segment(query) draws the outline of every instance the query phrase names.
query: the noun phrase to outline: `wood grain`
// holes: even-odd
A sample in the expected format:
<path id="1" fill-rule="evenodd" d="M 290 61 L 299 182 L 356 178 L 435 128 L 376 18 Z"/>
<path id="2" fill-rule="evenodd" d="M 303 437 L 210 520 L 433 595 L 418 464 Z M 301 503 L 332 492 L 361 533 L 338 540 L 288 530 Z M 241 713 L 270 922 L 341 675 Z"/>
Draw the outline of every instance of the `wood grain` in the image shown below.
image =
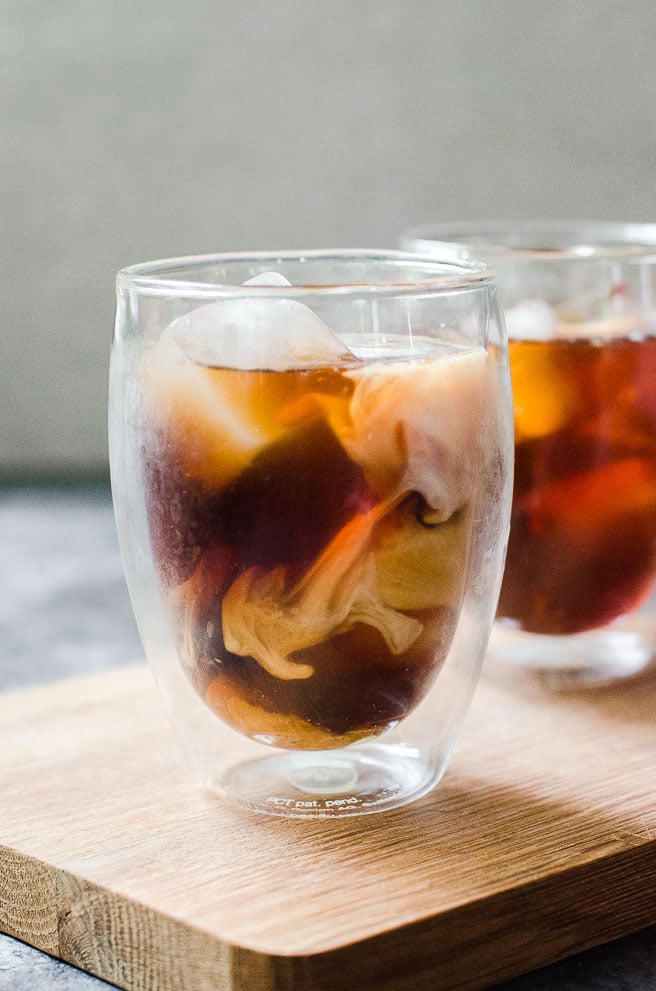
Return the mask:
<path id="1" fill-rule="evenodd" d="M 472 991 L 656 922 L 656 678 L 653 672 L 618 688 L 555 696 L 490 673 L 483 679 L 449 771 L 435 792 L 407 808 L 371 817 L 329 821 L 282 820 L 243 813 L 198 790 L 182 762 L 147 669 L 134 668 L 0 697 L 0 929 L 124 988 L 140 991 L 331 991 L 338 988 L 378 991 Z"/>

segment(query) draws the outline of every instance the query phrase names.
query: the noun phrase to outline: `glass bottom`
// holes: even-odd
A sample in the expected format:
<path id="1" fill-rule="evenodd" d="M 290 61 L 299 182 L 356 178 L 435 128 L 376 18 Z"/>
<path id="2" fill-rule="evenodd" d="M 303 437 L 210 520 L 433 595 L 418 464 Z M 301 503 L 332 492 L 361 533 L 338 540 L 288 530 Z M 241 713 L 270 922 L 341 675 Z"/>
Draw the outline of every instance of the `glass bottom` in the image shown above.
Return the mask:
<path id="1" fill-rule="evenodd" d="M 635 676 L 650 665 L 654 657 L 656 645 L 653 638 L 636 630 L 614 626 L 582 633 L 562 636 L 549 636 L 514 630 L 497 623 L 493 629 L 488 651 L 488 659 L 493 662 L 508 663 L 527 668 L 554 687 L 570 688 L 603 685 Z"/>
<path id="2" fill-rule="evenodd" d="M 221 793 L 241 807 L 274 816 L 297 818 L 334 818 L 375 813 L 397 808 L 417 799 L 433 787 L 440 776 L 417 750 L 397 744 L 376 744 L 359 745 L 335 751 L 288 751 L 245 763 L 231 769 L 220 782 L 214 785 Z"/>

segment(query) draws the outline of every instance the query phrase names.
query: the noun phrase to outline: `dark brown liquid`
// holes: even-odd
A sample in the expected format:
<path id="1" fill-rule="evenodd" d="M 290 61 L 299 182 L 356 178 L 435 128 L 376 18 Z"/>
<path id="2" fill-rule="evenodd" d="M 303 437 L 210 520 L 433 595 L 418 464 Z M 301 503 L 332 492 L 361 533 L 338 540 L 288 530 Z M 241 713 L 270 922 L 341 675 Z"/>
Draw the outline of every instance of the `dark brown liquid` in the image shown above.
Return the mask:
<path id="1" fill-rule="evenodd" d="M 455 628 L 466 574 L 471 520 L 464 505 L 438 522 L 423 493 L 397 489 L 405 464 L 380 473 L 368 471 L 346 450 L 354 429 L 350 417 L 357 377 L 335 369 L 268 372 L 211 369 L 189 363 L 179 377 L 155 390 L 156 413 L 145 455 L 151 540 L 178 651 L 197 691 L 217 714 L 246 735 L 279 746 L 321 750 L 382 732 L 402 719 L 422 699 L 447 654 Z M 407 439 L 390 421 L 384 440 L 406 458 Z M 454 550 L 437 581 L 433 549 L 435 540 Z M 397 589 L 395 566 L 401 562 Z M 427 597 L 424 586 L 435 585 Z"/>
<path id="2" fill-rule="evenodd" d="M 656 573 L 656 339 L 647 337 L 639 339 L 611 339 L 600 343 L 582 340 L 512 343 L 509 353 L 515 398 L 516 440 L 515 484 L 510 539 L 498 616 L 515 621 L 523 631 L 565 635 L 601 626 L 637 607 L 652 592 Z"/>

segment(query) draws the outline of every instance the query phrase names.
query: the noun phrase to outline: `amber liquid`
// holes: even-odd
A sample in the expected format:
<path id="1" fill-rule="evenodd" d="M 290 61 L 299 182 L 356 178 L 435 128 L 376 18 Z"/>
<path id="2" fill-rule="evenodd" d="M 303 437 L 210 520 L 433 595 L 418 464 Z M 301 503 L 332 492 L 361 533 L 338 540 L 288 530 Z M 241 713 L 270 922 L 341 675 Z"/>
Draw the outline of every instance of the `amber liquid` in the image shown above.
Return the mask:
<path id="1" fill-rule="evenodd" d="M 510 358 L 515 404 L 516 449 L 515 480 L 510 539 L 498 616 L 512 621 L 522 630 L 546 634 L 568 634 L 593 629 L 635 609 L 652 591 L 656 574 L 656 339 L 651 337 L 590 341 L 582 339 L 510 343 Z"/>
<path id="2" fill-rule="evenodd" d="M 271 745 L 322 750 L 381 733 L 396 724 L 422 700 L 448 653 L 456 625 L 467 574 L 471 540 L 473 491 L 461 489 L 467 461 L 466 440 L 454 438 L 453 450 L 424 434 L 427 427 L 406 422 L 402 407 L 395 423 L 395 395 L 410 412 L 426 375 L 429 384 L 445 358 L 371 364 L 364 368 L 321 368 L 276 372 L 207 368 L 186 360 L 155 360 L 145 380 L 152 418 L 144 454 L 151 542 L 179 656 L 198 694 L 222 719 L 246 735 Z M 458 396 L 445 399 L 431 386 L 415 401 L 433 431 L 443 403 L 453 412 Z M 487 357 L 475 352 L 473 387 L 479 389 Z M 479 486 L 486 485 L 480 455 L 472 454 Z M 449 487 L 459 489 L 448 505 L 434 493 Z M 460 389 L 465 418 L 476 397 Z M 445 359 L 467 370 L 470 353 Z M 435 416 L 421 403 L 436 402 Z"/>

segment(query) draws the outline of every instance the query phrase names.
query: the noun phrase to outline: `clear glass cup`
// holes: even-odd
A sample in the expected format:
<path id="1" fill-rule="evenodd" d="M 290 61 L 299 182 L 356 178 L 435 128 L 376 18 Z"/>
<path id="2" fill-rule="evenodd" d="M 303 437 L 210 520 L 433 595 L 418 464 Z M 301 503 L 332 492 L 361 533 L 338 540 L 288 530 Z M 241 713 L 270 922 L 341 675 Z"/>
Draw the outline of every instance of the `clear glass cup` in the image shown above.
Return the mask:
<path id="1" fill-rule="evenodd" d="M 652 597 L 656 571 L 656 224 L 539 220 L 437 224 L 410 232 L 401 240 L 405 248 L 452 258 L 482 257 L 497 267 L 508 332 L 516 431 L 515 484 L 510 540 L 495 630 L 489 656 L 529 666 L 563 687 L 606 682 L 638 673 L 652 662 L 655 647 Z"/>
<path id="2" fill-rule="evenodd" d="M 242 806 L 278 816 L 331 817 L 377 812 L 403 805 L 428 791 L 441 777 L 476 683 L 494 617 L 508 535 L 512 470 L 512 405 L 505 333 L 497 302 L 496 274 L 488 265 L 423 260 L 400 252 L 338 251 L 184 258 L 137 265 L 120 273 L 110 381 L 110 454 L 115 512 L 127 579 L 144 647 L 175 729 L 202 783 Z"/>

